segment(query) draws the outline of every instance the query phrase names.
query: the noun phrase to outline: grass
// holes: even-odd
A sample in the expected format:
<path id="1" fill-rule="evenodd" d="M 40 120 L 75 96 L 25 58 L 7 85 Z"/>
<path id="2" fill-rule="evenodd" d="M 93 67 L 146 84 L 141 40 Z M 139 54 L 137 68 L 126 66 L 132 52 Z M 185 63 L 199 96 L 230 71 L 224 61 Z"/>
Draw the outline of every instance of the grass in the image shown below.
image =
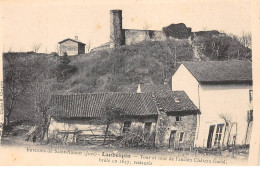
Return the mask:
<path id="1" fill-rule="evenodd" d="M 118 91 L 121 86 L 142 83 L 151 83 L 162 84 L 166 78 L 168 82 L 176 70 L 174 63 L 175 59 L 174 56 L 176 52 L 176 59 L 178 62 L 182 61 L 193 60 L 193 54 L 192 47 L 187 40 L 180 40 L 178 41 L 170 40 L 161 42 L 155 41 L 149 41 L 127 46 L 123 46 L 115 50 L 110 49 L 110 50 L 99 51 L 73 57 L 71 64 L 78 68 L 78 72 L 76 73 L 70 78 L 57 85 L 56 89 L 63 93 L 86 93 L 97 92 Z"/>

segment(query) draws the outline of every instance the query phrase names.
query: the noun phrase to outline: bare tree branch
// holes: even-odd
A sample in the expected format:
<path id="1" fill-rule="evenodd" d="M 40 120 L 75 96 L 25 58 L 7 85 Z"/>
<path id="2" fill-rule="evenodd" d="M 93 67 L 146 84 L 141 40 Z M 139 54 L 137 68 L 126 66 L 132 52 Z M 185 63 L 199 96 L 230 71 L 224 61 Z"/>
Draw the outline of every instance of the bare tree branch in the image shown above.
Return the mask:
<path id="1" fill-rule="evenodd" d="M 32 49 L 35 53 L 38 53 L 39 48 L 40 50 L 41 44 L 33 44 Z"/>

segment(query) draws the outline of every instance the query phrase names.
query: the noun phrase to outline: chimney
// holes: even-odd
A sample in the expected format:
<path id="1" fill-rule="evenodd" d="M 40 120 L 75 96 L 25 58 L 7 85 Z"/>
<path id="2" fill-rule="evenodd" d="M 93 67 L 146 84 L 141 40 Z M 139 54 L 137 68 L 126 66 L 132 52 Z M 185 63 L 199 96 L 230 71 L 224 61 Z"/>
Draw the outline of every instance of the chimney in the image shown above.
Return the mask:
<path id="1" fill-rule="evenodd" d="M 167 85 L 168 84 L 167 79 L 164 79 L 164 85 Z"/>
<path id="2" fill-rule="evenodd" d="M 78 40 L 78 36 L 75 36 L 75 40 Z"/>
<path id="3" fill-rule="evenodd" d="M 137 93 L 141 93 L 141 88 L 140 83 L 138 84 Z"/>

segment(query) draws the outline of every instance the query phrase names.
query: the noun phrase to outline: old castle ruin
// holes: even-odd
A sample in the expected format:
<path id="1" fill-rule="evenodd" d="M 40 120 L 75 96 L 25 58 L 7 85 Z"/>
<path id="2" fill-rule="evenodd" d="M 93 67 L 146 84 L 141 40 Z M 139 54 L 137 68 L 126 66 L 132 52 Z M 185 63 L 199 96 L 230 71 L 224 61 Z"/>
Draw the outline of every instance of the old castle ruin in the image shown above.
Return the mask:
<path id="1" fill-rule="evenodd" d="M 111 48 L 118 48 L 119 46 L 128 45 L 144 41 L 164 41 L 168 38 L 172 39 L 187 39 L 191 38 L 192 39 L 194 35 L 201 36 L 214 35 L 218 36 L 220 33 L 217 31 L 208 31 L 192 32 L 192 28 L 186 26 L 184 23 L 172 24 L 168 26 L 162 28 L 162 30 L 149 30 L 127 29 L 123 29 L 122 24 L 122 10 L 110 10 L 110 40 L 109 42 L 92 49 L 92 51 L 96 51 Z"/>

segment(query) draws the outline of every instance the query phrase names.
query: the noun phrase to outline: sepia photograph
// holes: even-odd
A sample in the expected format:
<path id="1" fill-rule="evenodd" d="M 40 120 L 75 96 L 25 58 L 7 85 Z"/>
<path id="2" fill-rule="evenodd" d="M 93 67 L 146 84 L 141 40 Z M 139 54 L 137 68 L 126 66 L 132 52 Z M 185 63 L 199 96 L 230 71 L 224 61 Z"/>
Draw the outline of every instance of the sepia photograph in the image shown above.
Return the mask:
<path id="1" fill-rule="evenodd" d="M 64 1 L 56 0 L 19 1 L 9 0 L 0 2 L 1 13 L 1 69 L 0 134 L 1 160 L 0 165 L 89 165 L 101 166 L 105 165 L 122 166 L 205 165 L 209 166 L 246 165 L 259 165 L 257 160 L 250 160 L 251 156 L 259 159 L 259 134 L 255 125 L 259 119 L 259 111 L 255 111 L 255 90 L 254 86 L 258 75 L 253 71 L 259 57 L 253 49 L 254 28 L 252 22 L 253 7 L 258 1 L 243 0 L 239 1 L 194 1 L 186 0 L 162 1 L 130 0 L 125 2 L 114 0 L 96 2 L 91 0 Z"/>

